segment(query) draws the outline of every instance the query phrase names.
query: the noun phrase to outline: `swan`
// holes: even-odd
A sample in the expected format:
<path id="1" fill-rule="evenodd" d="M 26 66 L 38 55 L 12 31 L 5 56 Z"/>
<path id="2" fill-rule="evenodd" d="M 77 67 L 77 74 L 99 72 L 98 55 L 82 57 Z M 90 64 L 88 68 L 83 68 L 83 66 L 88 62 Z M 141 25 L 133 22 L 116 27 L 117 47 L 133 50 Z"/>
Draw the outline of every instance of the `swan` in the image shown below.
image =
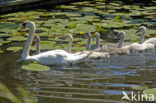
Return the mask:
<path id="1" fill-rule="evenodd" d="M 144 42 L 142 41 L 144 41 L 144 37 L 146 32 L 146 28 L 143 26 L 141 26 L 141 28 L 140 26 L 136 32 L 137 33 L 142 32 L 141 36 L 138 43 L 134 43 L 130 45 L 129 46 L 130 51 L 133 52 L 143 52 L 148 50 L 152 50 L 155 49 L 156 42 L 156 38 L 152 38 L 147 40 Z"/>
<path id="2" fill-rule="evenodd" d="M 73 36 L 71 34 L 67 34 L 64 38 L 66 40 L 68 40 L 68 45 L 66 51 L 69 53 L 71 53 L 71 51 L 73 40 Z"/>
<path id="3" fill-rule="evenodd" d="M 88 52 L 91 48 L 91 40 L 92 38 L 91 33 L 87 32 L 89 33 L 85 33 L 84 35 L 87 39 L 88 37 L 86 45 L 86 49 Z"/>
<path id="4" fill-rule="evenodd" d="M 84 62 L 84 61 L 88 56 L 92 54 L 92 52 L 86 53 L 87 54 L 74 55 L 67 52 L 63 50 L 53 50 L 41 53 L 36 55 L 30 56 L 29 54 L 31 45 L 34 38 L 36 27 L 35 28 L 35 23 L 31 21 L 27 21 L 23 23 L 22 22 L 22 26 L 20 30 L 25 29 L 23 28 L 27 28 L 29 29 L 29 33 L 28 38 L 25 45 L 24 49 L 21 56 L 21 60 L 24 61 L 36 61 L 41 64 L 46 65 L 68 65 L 80 63 Z"/>
<path id="5" fill-rule="evenodd" d="M 40 54 L 40 37 L 38 36 L 34 36 L 34 40 L 36 44 L 36 54 Z"/>
<path id="6" fill-rule="evenodd" d="M 123 54 L 128 55 L 129 53 L 129 49 L 124 47 L 123 48 L 123 44 L 125 36 L 125 32 L 122 31 L 118 33 L 115 37 L 116 38 L 120 38 L 119 44 L 117 45 L 111 44 L 107 45 L 103 45 L 101 49 L 100 46 L 100 40 L 99 42 L 100 38 L 100 33 L 95 33 L 95 37 L 93 38 L 96 38 L 96 47 L 95 51 L 100 52 L 107 52 L 112 55 L 125 55 Z"/>
<path id="7" fill-rule="evenodd" d="M 144 42 L 144 44 L 146 44 L 150 43 L 154 45 L 156 48 L 156 38 L 151 38 L 145 41 L 144 41 L 144 37 L 146 33 L 146 27 L 142 26 L 141 27 L 140 26 L 136 32 L 137 33 L 142 32 L 141 36 L 140 41 L 139 43 L 143 43 L 143 40 Z"/>
<path id="8" fill-rule="evenodd" d="M 95 35 L 93 40 L 96 40 L 96 48 L 100 48 L 100 33 L 99 32 L 95 32 Z"/>
<path id="9" fill-rule="evenodd" d="M 91 59 L 106 58 L 110 58 L 110 56 L 108 52 L 99 52 L 95 50 L 93 52 L 88 58 Z M 85 33 L 84 36 L 87 37 L 88 37 L 88 39 L 86 45 L 86 51 L 83 51 L 83 53 L 88 53 L 91 48 L 91 41 L 92 37 L 90 33 Z M 100 43 L 99 42 L 99 44 L 100 44 Z M 98 46 L 98 45 L 97 44 L 97 46 Z M 100 46 L 99 45 L 99 47 L 100 47 Z"/>

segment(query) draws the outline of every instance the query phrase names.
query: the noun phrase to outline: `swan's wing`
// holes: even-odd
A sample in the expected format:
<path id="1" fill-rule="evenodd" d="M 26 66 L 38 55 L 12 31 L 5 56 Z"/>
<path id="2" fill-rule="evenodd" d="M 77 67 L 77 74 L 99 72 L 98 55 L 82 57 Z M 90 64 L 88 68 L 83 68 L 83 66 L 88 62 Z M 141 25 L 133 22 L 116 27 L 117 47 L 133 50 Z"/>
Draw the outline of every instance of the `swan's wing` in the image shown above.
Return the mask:
<path id="1" fill-rule="evenodd" d="M 147 44 L 145 43 L 151 43 L 155 45 L 156 47 L 156 38 L 151 38 L 147 40 L 143 43 Z"/>
<path id="2" fill-rule="evenodd" d="M 31 56 L 31 58 L 37 59 L 36 60 L 36 61 L 42 64 L 50 65 L 53 64 L 65 64 L 68 62 L 64 59 L 67 58 L 69 53 L 65 52 L 67 51 L 61 50 L 53 50 L 51 51 L 50 51 L 38 54 L 38 55 Z"/>
<path id="3" fill-rule="evenodd" d="M 144 43 L 142 44 L 146 49 L 147 50 L 155 49 L 155 45 L 151 43 Z"/>

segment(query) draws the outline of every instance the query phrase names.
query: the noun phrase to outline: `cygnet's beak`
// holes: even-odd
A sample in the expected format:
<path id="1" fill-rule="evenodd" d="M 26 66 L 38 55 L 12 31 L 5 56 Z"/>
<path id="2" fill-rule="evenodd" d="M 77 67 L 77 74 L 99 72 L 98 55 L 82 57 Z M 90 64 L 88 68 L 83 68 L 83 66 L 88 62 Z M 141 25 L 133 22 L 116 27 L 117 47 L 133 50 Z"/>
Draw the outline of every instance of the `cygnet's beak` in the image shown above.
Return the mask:
<path id="1" fill-rule="evenodd" d="M 116 36 L 113 37 L 114 40 L 118 40 L 119 38 Z"/>
<path id="2" fill-rule="evenodd" d="M 140 32 L 140 29 L 139 29 L 134 33 L 136 34 Z"/>

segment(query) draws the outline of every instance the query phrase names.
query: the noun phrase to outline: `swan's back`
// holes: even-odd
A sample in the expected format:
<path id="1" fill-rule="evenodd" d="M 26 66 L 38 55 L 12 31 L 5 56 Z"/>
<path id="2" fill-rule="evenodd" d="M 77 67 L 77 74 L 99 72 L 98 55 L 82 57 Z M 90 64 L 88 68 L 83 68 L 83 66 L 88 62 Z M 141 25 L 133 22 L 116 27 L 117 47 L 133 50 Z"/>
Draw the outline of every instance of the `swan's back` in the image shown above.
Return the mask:
<path id="1" fill-rule="evenodd" d="M 36 61 L 40 63 L 40 64 L 49 65 L 64 65 L 75 64 L 84 62 L 85 58 L 86 58 L 90 55 L 91 55 L 92 52 L 91 52 L 84 54 L 80 54 L 74 55 L 76 54 L 71 54 L 63 50 L 51 50 L 53 51 L 44 52 L 37 55 L 27 57 L 26 60 L 31 61 Z"/>
<path id="2" fill-rule="evenodd" d="M 55 64 L 57 65 L 62 64 L 67 64 L 67 61 L 64 59 L 67 58 L 69 53 L 65 52 L 67 51 L 61 50 L 51 50 L 53 51 L 49 51 L 41 53 L 37 55 L 29 56 L 28 60 L 29 59 L 30 60 L 34 60 L 42 64 L 48 65 Z"/>
<path id="3" fill-rule="evenodd" d="M 147 40 L 143 43 L 150 43 L 155 45 L 156 47 L 156 38 L 151 38 Z"/>
<path id="4" fill-rule="evenodd" d="M 148 43 L 138 44 L 140 43 L 134 43 L 130 45 L 129 44 L 129 48 L 131 52 L 143 52 L 147 50 L 150 50 L 155 48 L 154 44 Z"/>
<path id="5" fill-rule="evenodd" d="M 97 52 L 107 52 L 111 55 L 128 55 L 129 53 L 129 49 L 128 48 L 120 47 L 122 48 L 117 48 L 117 44 L 112 43 L 112 44 L 107 45 L 103 45 L 103 47 L 102 48 L 98 48 L 94 50 Z"/>

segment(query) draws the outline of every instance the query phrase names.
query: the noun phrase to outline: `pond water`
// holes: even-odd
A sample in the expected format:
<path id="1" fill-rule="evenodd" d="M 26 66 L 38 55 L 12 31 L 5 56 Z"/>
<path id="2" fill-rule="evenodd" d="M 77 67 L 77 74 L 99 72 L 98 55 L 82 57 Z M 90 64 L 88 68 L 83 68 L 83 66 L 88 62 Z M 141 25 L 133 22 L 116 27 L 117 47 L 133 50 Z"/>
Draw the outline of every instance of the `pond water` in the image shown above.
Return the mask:
<path id="1" fill-rule="evenodd" d="M 94 34 L 95 31 L 99 31 L 101 34 L 102 40 L 105 44 L 109 42 L 113 42 L 113 35 L 118 31 L 122 30 L 126 32 L 126 42 L 134 42 L 138 40 L 139 36 L 134 34 L 137 29 L 141 24 L 147 27 L 147 33 L 146 38 L 152 37 L 156 37 L 156 6 L 154 5 L 154 1 L 144 6 L 137 4 L 127 5 L 122 2 L 118 1 L 111 1 L 108 5 L 102 0 L 94 0 L 92 1 L 88 1 L 72 3 L 67 5 L 62 5 L 45 9 L 38 9 L 25 12 L 19 12 L 2 15 L 0 17 L 0 81 L 16 94 L 19 95 L 16 90 L 17 85 L 24 87 L 34 95 L 34 100 L 40 103 L 110 103 L 121 103 L 121 99 L 123 95 L 123 90 L 129 94 L 133 91 L 137 93 L 144 91 L 140 89 L 145 87 L 152 88 L 156 88 L 156 77 L 155 79 L 156 71 L 156 50 L 127 56 L 113 56 L 109 59 L 88 60 L 86 63 L 73 66 L 51 66 L 49 71 L 40 72 L 28 71 L 21 69 L 22 65 L 16 62 L 17 59 L 19 59 L 27 36 L 27 29 L 23 32 L 19 33 L 17 31 L 21 25 L 20 24 L 26 20 L 31 20 L 35 22 L 37 27 L 36 35 L 41 36 L 41 49 L 42 51 L 54 49 L 64 49 L 68 41 L 60 41 L 62 36 L 68 33 L 72 33 L 74 37 L 74 41 L 72 51 L 77 51 L 85 49 L 84 44 L 86 43 L 86 39 L 82 38 L 81 35 L 86 32 L 91 32 Z M 35 46 L 32 46 L 32 50 L 31 54 L 35 53 Z M 92 45 L 94 45 L 96 41 L 92 41 Z M 2 99 L 0 97 L 0 102 Z"/>

